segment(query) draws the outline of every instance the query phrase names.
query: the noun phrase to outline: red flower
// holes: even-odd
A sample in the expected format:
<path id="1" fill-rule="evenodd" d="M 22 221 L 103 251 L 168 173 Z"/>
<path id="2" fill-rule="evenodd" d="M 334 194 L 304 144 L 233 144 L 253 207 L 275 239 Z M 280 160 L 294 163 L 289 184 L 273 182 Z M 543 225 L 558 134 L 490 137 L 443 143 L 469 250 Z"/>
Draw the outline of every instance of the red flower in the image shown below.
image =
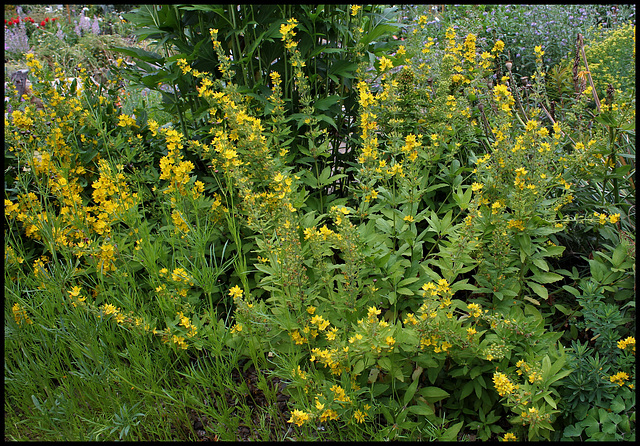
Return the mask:
<path id="1" fill-rule="evenodd" d="M 47 16 L 45 19 L 45 22 L 49 22 L 49 18 Z"/>
<path id="2" fill-rule="evenodd" d="M 46 23 L 44 20 L 40 23 L 41 28 L 42 27 L 45 27 Z"/>

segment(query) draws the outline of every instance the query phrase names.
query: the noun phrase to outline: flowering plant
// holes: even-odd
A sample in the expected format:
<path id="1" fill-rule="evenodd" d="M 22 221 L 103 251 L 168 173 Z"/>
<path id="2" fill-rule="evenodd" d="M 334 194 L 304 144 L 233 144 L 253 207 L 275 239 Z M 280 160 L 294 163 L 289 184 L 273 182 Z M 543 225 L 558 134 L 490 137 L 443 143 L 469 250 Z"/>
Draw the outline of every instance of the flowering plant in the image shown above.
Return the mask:
<path id="1" fill-rule="evenodd" d="M 358 112 L 351 165 L 323 165 L 333 154 L 330 139 L 302 57 L 301 20 L 291 18 L 274 26 L 288 63 L 271 72 L 263 106 L 235 82 L 238 66 L 223 44 L 219 28 L 208 29 L 205 37 L 217 63 L 214 74 L 201 67 L 195 54 L 160 57 L 139 51 L 140 60 L 169 62 L 165 70 L 190 85 L 202 128 L 189 126 L 186 117 L 153 115 L 144 102 L 122 95 L 124 62 L 97 88 L 91 88 L 88 71 L 79 66 L 79 80 L 65 84 L 62 67 L 52 73 L 33 53 L 25 56 L 40 108 L 10 98 L 5 123 L 7 169 L 5 173 L 7 388 L 12 400 L 37 409 L 45 429 L 55 430 L 59 418 L 87 385 L 105 413 L 118 413 L 118 426 L 137 418 L 119 401 L 140 398 L 149 412 L 163 405 L 194 409 L 216 421 L 208 426 L 219 434 L 235 438 L 233 411 L 245 410 L 237 396 L 261 391 L 274 401 L 286 396 L 289 405 L 278 414 L 284 435 L 324 438 L 330 432 L 362 439 L 437 438 L 453 441 L 474 431 L 482 439 L 559 439 L 592 434 L 606 417 L 626 439 L 635 415 L 629 393 L 635 383 L 633 314 L 633 236 L 621 229 L 636 224 L 633 212 L 621 205 L 635 195 L 633 186 L 617 174 L 622 135 L 633 138 L 630 109 L 603 103 L 590 125 L 576 125 L 570 110 L 547 110 L 542 44 L 529 49 L 537 67 L 530 90 L 518 89 L 511 67 L 501 63 L 505 44 L 501 39 L 482 49 L 475 34 L 461 35 L 447 27 L 443 41 L 425 40 L 419 31 L 399 42 L 394 54 L 382 52 L 367 72 L 366 60 L 356 69 L 360 77 L 353 85 Z M 570 228 L 580 228 L 598 248 L 566 268 Z M 353 7 L 349 16 L 358 42 L 355 54 L 365 55 L 362 8 Z M 300 108 L 292 114 L 285 99 L 285 65 Z M 258 376 L 234 385 L 232 371 L 247 370 L 252 363 Z M 294 147 L 290 123 L 297 122 L 305 147 Z M 23 375 L 43 377 L 45 390 L 37 390 Z M 96 438 L 107 429 L 100 425 L 90 434 Z M 345 193 L 330 187 L 343 180 Z M 574 410 L 588 400 L 584 414 Z"/>

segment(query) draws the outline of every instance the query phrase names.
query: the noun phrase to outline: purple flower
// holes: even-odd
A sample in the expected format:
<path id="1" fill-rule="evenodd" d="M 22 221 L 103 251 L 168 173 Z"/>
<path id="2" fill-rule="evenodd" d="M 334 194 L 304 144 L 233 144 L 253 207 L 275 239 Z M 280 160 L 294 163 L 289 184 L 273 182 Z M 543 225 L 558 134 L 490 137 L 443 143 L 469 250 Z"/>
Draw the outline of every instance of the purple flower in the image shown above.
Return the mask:
<path id="1" fill-rule="evenodd" d="M 93 24 L 92 25 L 91 30 L 94 35 L 100 35 L 100 31 L 99 20 L 94 16 Z"/>
<path id="2" fill-rule="evenodd" d="M 58 31 L 57 29 L 56 35 L 59 39 L 63 41 L 65 39 L 65 35 L 60 24 L 56 22 Z"/>
<path id="3" fill-rule="evenodd" d="M 16 26 L 11 29 L 5 28 L 5 51 L 12 53 L 24 53 L 29 50 L 29 46 L 28 39 L 25 27 L 23 21 L 20 21 Z"/>

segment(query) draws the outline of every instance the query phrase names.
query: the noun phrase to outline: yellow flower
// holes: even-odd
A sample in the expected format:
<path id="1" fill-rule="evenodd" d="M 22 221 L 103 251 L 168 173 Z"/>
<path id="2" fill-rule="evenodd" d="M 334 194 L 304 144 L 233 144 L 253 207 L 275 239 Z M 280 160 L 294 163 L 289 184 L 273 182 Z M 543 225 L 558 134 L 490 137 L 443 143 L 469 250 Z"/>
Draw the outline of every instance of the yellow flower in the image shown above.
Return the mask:
<path id="1" fill-rule="evenodd" d="M 309 414 L 297 409 L 295 409 L 291 415 L 291 417 L 288 422 L 298 424 L 296 425 L 301 426 L 306 422 L 304 421 L 308 421 L 312 418 Z"/>
<path id="2" fill-rule="evenodd" d="M 504 373 L 496 372 L 493 377 L 494 386 L 498 392 L 501 397 L 510 394 L 515 390 L 515 386 Z"/>
<path id="3" fill-rule="evenodd" d="M 71 291 L 68 291 L 70 297 L 78 297 L 80 293 L 81 289 L 79 286 L 74 286 Z"/>
<path id="4" fill-rule="evenodd" d="M 315 313 L 316 309 L 316 307 L 312 306 L 308 306 L 306 310 L 309 314 L 313 315 Z"/>
<path id="5" fill-rule="evenodd" d="M 237 285 L 236 285 L 229 290 L 229 295 L 233 297 L 234 301 L 237 298 L 241 298 L 243 294 L 243 290 Z"/>
<path id="6" fill-rule="evenodd" d="M 618 222 L 620 219 L 620 215 L 621 214 L 617 213 L 609 216 L 609 219 L 610 223 L 614 224 Z"/>
<path id="7" fill-rule="evenodd" d="M 608 216 L 604 213 L 602 213 L 594 212 L 594 216 L 598 218 L 599 218 L 599 222 L 602 226 L 603 225 L 607 223 Z"/>
<path id="8" fill-rule="evenodd" d="M 387 336 L 385 340 L 385 341 L 389 347 L 393 347 L 396 341 L 392 336 Z"/>
<path id="9" fill-rule="evenodd" d="M 18 303 L 15 303 L 12 308 L 13 315 L 15 320 L 18 325 L 21 325 L 22 320 L 24 319 L 24 321 L 28 324 L 33 324 L 32 320 L 29 317 L 26 312 L 26 310 L 22 309 Z"/>
<path id="10" fill-rule="evenodd" d="M 382 312 L 374 306 L 368 308 L 368 318 L 371 319 L 375 319 L 377 315 L 378 315 Z"/>
<path id="11" fill-rule="evenodd" d="M 360 423 L 364 422 L 365 418 L 365 414 L 361 411 L 360 410 L 356 410 L 354 417 L 356 421 L 356 422 Z"/>
<path id="12" fill-rule="evenodd" d="M 506 433 L 503 437 L 502 441 L 517 441 L 517 436 L 512 433 Z"/>
<path id="13" fill-rule="evenodd" d="M 394 67 L 392 61 L 384 56 L 383 55 L 380 59 L 380 71 L 383 72 Z"/>
<path id="14" fill-rule="evenodd" d="M 632 349 L 632 353 L 635 354 L 635 346 L 636 342 L 634 337 L 627 337 L 626 339 L 618 341 L 617 345 L 619 349 L 625 350 L 629 345 Z"/>
<path id="15" fill-rule="evenodd" d="M 361 6 L 359 5 L 352 5 L 351 8 L 351 14 L 352 16 L 356 16 L 361 8 Z"/>
<path id="16" fill-rule="evenodd" d="M 504 42 L 500 40 L 499 40 L 495 42 L 494 46 L 491 51 L 492 53 L 496 53 L 501 52 L 504 48 Z"/>
<path id="17" fill-rule="evenodd" d="M 328 321 L 324 320 L 322 316 L 318 315 L 316 315 L 311 319 L 311 323 L 317 325 L 320 330 L 322 331 L 327 328 L 330 324 Z"/>
<path id="18" fill-rule="evenodd" d="M 625 381 L 629 380 L 629 376 L 627 373 L 623 372 L 618 372 L 618 373 L 609 377 L 610 382 L 615 383 L 616 383 L 620 386 L 624 385 Z"/>
<path id="19" fill-rule="evenodd" d="M 117 308 L 111 304 L 105 304 L 103 308 L 105 312 L 106 315 L 113 314 L 118 312 Z"/>
<path id="20" fill-rule="evenodd" d="M 542 377 L 539 373 L 534 371 L 534 372 L 531 373 L 528 378 L 529 382 L 533 384 L 534 383 L 537 381 L 542 381 Z"/>
<path id="21" fill-rule="evenodd" d="M 320 419 L 321 422 L 324 422 L 328 420 L 337 420 L 338 416 L 337 412 L 332 409 L 327 409 L 321 414 Z"/>
<path id="22" fill-rule="evenodd" d="M 471 315 L 474 317 L 479 317 L 482 313 L 482 311 L 480 305 L 473 303 L 467 305 Z"/>
<path id="23" fill-rule="evenodd" d="M 119 117 L 119 121 L 117 125 L 123 127 L 131 126 L 136 126 L 136 124 L 135 120 L 131 117 L 127 115 L 120 115 Z"/>
<path id="24" fill-rule="evenodd" d="M 446 31 L 446 32 L 445 36 L 449 39 L 454 39 L 456 35 L 455 32 L 454 28 L 451 25 Z"/>
<path id="25" fill-rule="evenodd" d="M 172 342 L 182 349 L 185 349 L 185 351 L 188 347 L 186 343 L 184 338 L 181 336 L 173 335 L 172 338 Z"/>

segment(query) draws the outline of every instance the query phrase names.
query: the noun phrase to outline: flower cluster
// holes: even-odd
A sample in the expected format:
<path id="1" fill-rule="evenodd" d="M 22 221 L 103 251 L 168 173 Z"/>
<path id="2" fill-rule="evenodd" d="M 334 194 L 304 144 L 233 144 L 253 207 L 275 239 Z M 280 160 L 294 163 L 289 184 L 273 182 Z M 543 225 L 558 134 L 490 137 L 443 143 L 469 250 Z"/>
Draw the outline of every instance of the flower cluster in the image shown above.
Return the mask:
<path id="1" fill-rule="evenodd" d="M 13 315 L 16 322 L 20 326 L 23 321 L 29 324 L 33 324 L 33 322 L 30 318 L 25 309 L 20 306 L 20 304 L 16 303 L 15 303 L 12 308 Z"/>
<path id="2" fill-rule="evenodd" d="M 626 339 L 618 341 L 617 346 L 622 350 L 626 350 L 628 347 L 630 352 L 635 355 L 635 349 L 636 341 L 634 337 L 627 337 Z"/>
<path id="3" fill-rule="evenodd" d="M 496 372 L 493 376 L 493 381 L 496 389 L 501 397 L 512 394 L 517 388 L 518 390 L 518 385 L 512 383 L 508 377 L 504 374 L 500 372 Z"/>
<path id="4" fill-rule="evenodd" d="M 625 372 L 619 372 L 609 377 L 609 381 L 612 383 L 618 384 L 619 386 L 623 386 L 627 380 L 628 381 L 630 379 L 629 375 Z"/>

